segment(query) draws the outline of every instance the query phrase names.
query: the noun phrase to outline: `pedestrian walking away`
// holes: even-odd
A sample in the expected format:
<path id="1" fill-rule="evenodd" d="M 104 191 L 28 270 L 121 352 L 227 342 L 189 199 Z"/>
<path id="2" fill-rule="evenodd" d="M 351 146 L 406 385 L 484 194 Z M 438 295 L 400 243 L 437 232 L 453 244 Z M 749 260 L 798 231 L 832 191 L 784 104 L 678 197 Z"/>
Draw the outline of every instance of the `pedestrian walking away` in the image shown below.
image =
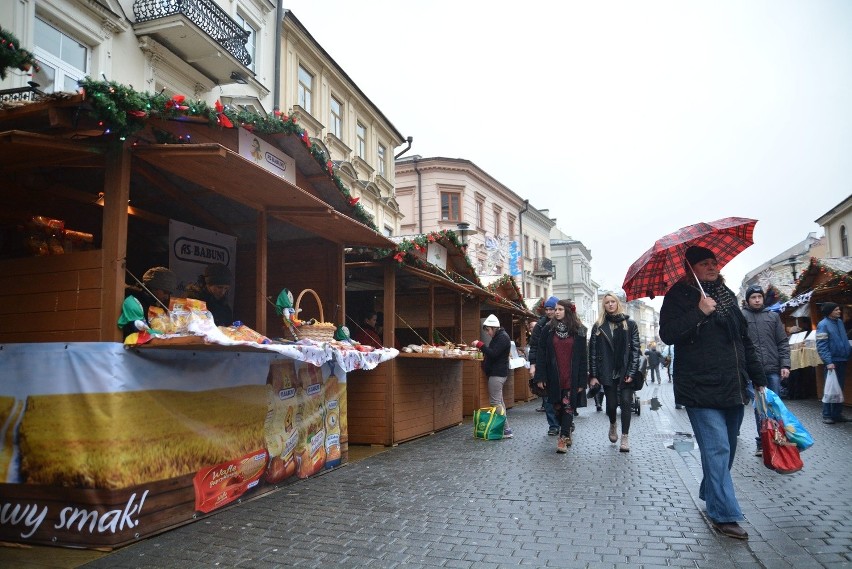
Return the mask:
<path id="1" fill-rule="evenodd" d="M 752 285 L 747 288 L 745 297 L 746 305 L 742 312 L 747 324 L 748 333 L 755 346 L 757 356 L 763 368 L 767 382 L 767 387 L 777 394 L 781 393 L 781 380 L 789 377 L 790 371 L 790 354 L 789 341 L 779 315 L 765 308 L 765 293 L 760 285 Z M 760 417 L 755 408 L 754 414 L 757 432 L 755 456 L 762 456 L 762 445 L 760 437 Z"/>
<path id="2" fill-rule="evenodd" d="M 629 433 L 634 392 L 633 385 L 638 372 L 640 356 L 639 333 L 637 324 L 629 318 L 620 299 L 614 293 L 607 293 L 601 298 L 600 317 L 592 328 L 589 343 L 589 385 L 593 387 L 599 383 L 603 384 L 606 400 L 606 412 L 609 419 L 609 427 L 608 436 L 611 443 L 618 442 L 617 425 L 617 408 L 621 407 L 621 437 L 620 452 L 629 452 Z"/>
<path id="3" fill-rule="evenodd" d="M 573 304 L 565 300 L 559 300 L 556 306 L 553 318 L 543 327 L 537 350 L 537 365 L 534 380 L 540 389 L 546 390 L 548 400 L 552 403 L 559 425 L 559 435 L 556 452 L 564 454 L 572 443 L 572 431 L 574 415 L 580 393 L 585 391 L 588 383 L 588 371 L 586 331 L 576 314 L 576 309 Z"/>
<path id="4" fill-rule="evenodd" d="M 559 299 L 554 296 L 550 296 L 545 302 L 543 308 L 544 314 L 538 321 L 534 327 L 531 334 L 528 359 L 530 363 L 529 374 L 534 378 L 536 373 L 536 369 L 538 346 L 542 330 L 547 323 L 553 317 L 557 303 Z M 544 395 L 539 411 L 544 411 L 548 425 L 547 435 L 556 437 L 559 433 L 559 426 L 553 406 Z"/>
<path id="5" fill-rule="evenodd" d="M 509 356 L 511 345 L 511 340 L 507 332 L 501 327 L 498 319 L 494 314 L 490 314 L 483 322 L 483 330 L 492 339 L 488 345 L 479 340 L 475 340 L 470 344 L 483 352 L 482 368 L 488 380 L 488 388 L 490 405 L 497 408 L 499 412 L 506 414 L 506 408 L 503 397 L 503 387 L 507 379 L 509 370 Z M 513 434 L 512 429 L 508 427 L 508 418 L 504 428 L 503 438 L 512 438 Z"/>
<path id="6" fill-rule="evenodd" d="M 655 341 L 650 343 L 644 354 L 648 359 L 648 369 L 650 372 L 650 382 L 654 384 L 655 378 L 657 382 L 662 383 L 659 367 L 663 359 L 662 354 L 657 349 Z"/>
<path id="7" fill-rule="evenodd" d="M 737 439 L 748 399 L 747 384 L 749 377 L 757 390 L 762 391 L 767 382 L 752 342 L 746 330 L 747 326 L 733 292 L 726 287 L 720 274 L 715 254 L 707 248 L 692 246 L 685 250 L 687 275 L 673 285 L 665 295 L 660 315 L 660 335 L 664 343 L 675 346 L 677 353 L 677 368 L 674 386 L 675 402 L 684 405 L 699 447 L 703 476 L 699 488 L 699 498 L 705 502 L 707 516 L 722 535 L 746 540 L 749 534 L 739 524 L 743 516 L 734 488 L 731 472 L 737 449 Z"/>
<path id="8" fill-rule="evenodd" d="M 845 374 L 848 360 L 852 351 L 843 324 L 841 307 L 833 302 L 824 302 L 821 306 L 821 311 L 824 317 L 817 325 L 816 341 L 818 354 L 825 365 L 826 373 L 824 380 L 826 379 L 830 370 L 834 370 L 841 390 L 845 387 Z M 823 403 L 823 423 L 832 424 L 848 421 L 842 414 L 843 403 Z"/>

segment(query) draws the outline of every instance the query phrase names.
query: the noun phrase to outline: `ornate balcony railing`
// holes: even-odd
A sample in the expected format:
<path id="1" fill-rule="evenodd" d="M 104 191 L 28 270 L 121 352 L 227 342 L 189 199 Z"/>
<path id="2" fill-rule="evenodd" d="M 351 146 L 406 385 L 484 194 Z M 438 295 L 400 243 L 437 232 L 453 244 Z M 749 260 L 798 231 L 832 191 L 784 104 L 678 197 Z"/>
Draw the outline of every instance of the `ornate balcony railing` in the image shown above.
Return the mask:
<path id="1" fill-rule="evenodd" d="M 14 106 L 20 103 L 35 102 L 46 95 L 39 89 L 40 85 L 32 81 L 28 81 L 29 87 L 23 87 L 0 90 L 0 108 L 7 106 Z"/>
<path id="2" fill-rule="evenodd" d="M 542 257 L 538 257 L 533 260 L 533 276 L 549 277 L 553 277 L 553 263 L 551 259 Z"/>
<path id="3" fill-rule="evenodd" d="M 245 47 L 250 33 L 242 28 L 211 0 L 135 0 L 133 10 L 137 23 L 145 22 L 176 15 L 182 15 L 196 25 L 229 52 L 233 57 L 246 66 L 250 65 L 252 59 Z"/>

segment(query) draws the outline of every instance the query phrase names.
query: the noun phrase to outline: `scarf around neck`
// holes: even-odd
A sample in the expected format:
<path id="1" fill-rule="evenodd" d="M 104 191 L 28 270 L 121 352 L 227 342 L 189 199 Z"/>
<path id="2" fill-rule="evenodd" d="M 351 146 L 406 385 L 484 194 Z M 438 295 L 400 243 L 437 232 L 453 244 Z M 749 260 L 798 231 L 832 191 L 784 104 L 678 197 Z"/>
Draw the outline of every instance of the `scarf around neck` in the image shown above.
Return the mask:
<path id="1" fill-rule="evenodd" d="M 565 339 L 569 336 L 569 332 L 567 322 L 556 320 L 555 331 L 556 336 L 561 339 Z"/>
<path id="2" fill-rule="evenodd" d="M 742 317 L 742 314 L 736 308 L 736 299 L 732 292 L 725 285 L 721 278 L 714 281 L 699 281 L 701 285 L 708 297 L 712 298 L 717 302 L 714 321 L 719 325 L 725 328 L 730 338 L 732 338 L 739 334 L 739 321 L 737 317 Z"/>

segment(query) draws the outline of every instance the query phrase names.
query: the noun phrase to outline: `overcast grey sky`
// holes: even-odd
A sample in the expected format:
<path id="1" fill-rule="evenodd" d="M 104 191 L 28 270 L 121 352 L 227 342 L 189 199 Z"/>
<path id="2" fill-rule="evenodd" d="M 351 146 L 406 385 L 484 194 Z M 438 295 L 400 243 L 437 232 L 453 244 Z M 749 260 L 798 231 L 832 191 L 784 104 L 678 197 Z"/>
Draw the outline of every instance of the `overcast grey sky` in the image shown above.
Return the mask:
<path id="1" fill-rule="evenodd" d="M 820 229 L 813 221 L 852 193 L 852 2 L 845 0 L 785 0 L 496 2 L 480 0 L 402 2 L 394 0 L 284 0 L 287 7 L 403 135 L 415 137 L 409 154 L 469 159 L 538 209 L 548 209 L 560 228 L 592 249 L 592 277 L 604 288 L 620 288 L 628 267 L 659 237 L 688 224 L 731 216 L 756 218 L 755 244 L 722 270 L 735 292 L 744 274 Z"/>

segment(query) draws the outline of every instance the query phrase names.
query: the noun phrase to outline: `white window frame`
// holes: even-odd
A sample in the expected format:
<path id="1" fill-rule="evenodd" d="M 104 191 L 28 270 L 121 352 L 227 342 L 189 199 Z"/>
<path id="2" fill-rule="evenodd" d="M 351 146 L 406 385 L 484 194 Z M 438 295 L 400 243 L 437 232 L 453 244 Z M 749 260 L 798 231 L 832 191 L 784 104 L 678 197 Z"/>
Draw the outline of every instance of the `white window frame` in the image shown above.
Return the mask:
<path id="1" fill-rule="evenodd" d="M 36 18 L 62 35 L 62 40 L 73 41 L 86 49 L 85 62 L 86 69 L 79 69 L 37 45 L 33 46 L 33 52 L 41 67 L 49 67 L 55 70 L 52 86 L 40 85 L 40 89 L 47 93 L 57 92 L 57 85 L 61 85 L 60 91 L 64 91 L 67 77 L 76 82 L 90 73 L 92 57 L 94 47 L 80 40 L 77 36 L 70 34 L 68 30 L 56 26 L 47 19 L 37 15 Z M 76 86 L 72 92 L 77 91 Z"/>
<path id="2" fill-rule="evenodd" d="M 386 176 L 386 147 L 382 144 L 378 144 L 377 149 L 377 173 L 382 176 Z"/>
<path id="3" fill-rule="evenodd" d="M 312 94 L 313 84 L 315 77 L 307 68 L 300 64 L 298 66 L 298 88 L 297 86 L 298 103 L 304 110 L 310 114 L 312 114 Z M 307 76 L 311 80 L 306 84 L 303 75 Z"/>
<path id="4" fill-rule="evenodd" d="M 356 151 L 359 158 L 366 161 L 366 126 L 359 121 L 356 124 Z"/>
<path id="5" fill-rule="evenodd" d="M 331 94 L 329 107 L 330 109 L 330 123 L 329 130 L 333 135 L 342 140 L 343 132 L 343 103 Z M 335 104 L 338 106 L 337 112 L 335 112 Z"/>

